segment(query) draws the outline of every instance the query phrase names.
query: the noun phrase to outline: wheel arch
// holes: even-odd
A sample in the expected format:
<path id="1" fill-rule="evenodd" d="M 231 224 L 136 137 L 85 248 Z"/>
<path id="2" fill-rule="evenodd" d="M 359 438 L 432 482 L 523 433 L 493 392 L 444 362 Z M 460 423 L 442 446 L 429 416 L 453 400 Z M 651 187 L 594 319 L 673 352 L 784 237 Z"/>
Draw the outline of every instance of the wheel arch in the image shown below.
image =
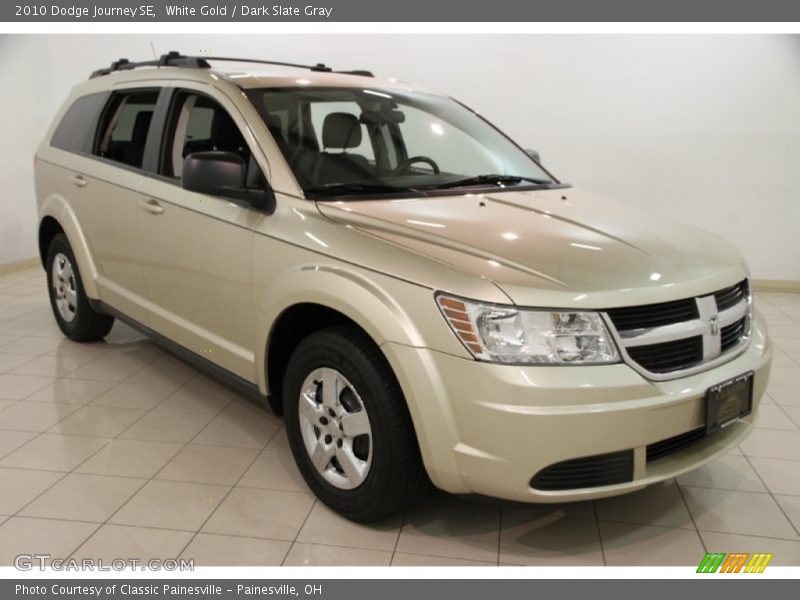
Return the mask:
<path id="1" fill-rule="evenodd" d="M 421 359 L 414 364 L 424 371 L 406 372 L 407 355 L 398 353 L 398 348 L 427 350 L 430 345 L 419 329 L 440 322 L 438 311 L 431 315 L 417 306 L 434 306 L 433 291 L 393 278 L 362 273 L 351 267 L 313 264 L 297 267 L 274 278 L 269 284 L 256 287 L 256 331 L 265 333 L 256 347 L 256 363 L 260 392 L 269 396 L 273 409 L 280 410 L 280 385 L 276 385 L 276 378 L 282 378 L 282 364 L 288 364 L 291 346 L 271 346 L 277 339 L 275 333 L 292 322 L 291 318 L 312 307 L 327 313 L 327 317 L 320 317 L 321 325 L 334 319 L 357 326 L 376 344 L 400 385 L 427 472 L 436 485 L 444 489 L 461 489 L 450 481 L 457 472 L 452 449 L 456 441 L 454 420 L 445 398 L 439 396 L 438 374 L 429 360 Z M 278 352 L 284 352 L 283 359 L 273 363 L 272 378 L 268 372 L 270 359 L 274 360 Z M 415 310 L 413 319 L 403 307 Z M 437 394 L 435 398 L 427 397 L 429 393 Z M 423 397 L 414 394 L 421 391 Z"/>
<path id="2" fill-rule="evenodd" d="M 283 376 L 293 352 L 303 339 L 320 330 L 336 325 L 348 325 L 356 328 L 365 334 L 369 335 L 358 323 L 340 311 L 315 302 L 299 302 L 286 308 L 278 316 L 274 323 L 267 340 L 267 347 L 265 351 L 264 380 L 268 389 L 272 408 L 278 413 L 282 413 Z"/>
<path id="3" fill-rule="evenodd" d="M 61 232 L 66 236 L 71 248 L 79 269 L 84 290 L 89 299 L 99 299 L 96 281 L 97 269 L 91 255 L 87 241 L 75 214 L 65 199 L 55 195 L 47 198 L 40 209 L 40 218 L 38 230 L 38 243 L 41 260 L 44 267 L 49 246 L 53 238 Z"/>
<path id="4" fill-rule="evenodd" d="M 41 263 L 44 268 L 46 268 L 46 261 L 49 247 L 56 235 L 60 233 L 64 233 L 63 229 L 57 220 L 50 216 L 46 216 L 40 221 L 38 236 L 38 245 Z"/>
<path id="5" fill-rule="evenodd" d="M 289 348 L 289 353 L 303 337 L 331 324 L 348 323 L 358 327 L 379 347 L 388 340 L 415 346 L 423 346 L 422 336 L 409 316 L 393 298 L 389 292 L 361 275 L 349 269 L 306 264 L 281 275 L 257 293 L 262 300 L 257 304 L 257 330 L 267 332 L 263 343 L 257 344 L 257 363 L 259 367 L 259 385 L 263 393 L 270 393 L 277 389 L 276 380 L 281 371 L 268 368 L 277 352 Z M 294 342 L 286 345 L 287 337 Z M 298 329 L 292 331 L 292 324 Z M 288 361 L 288 355 L 282 359 Z"/>

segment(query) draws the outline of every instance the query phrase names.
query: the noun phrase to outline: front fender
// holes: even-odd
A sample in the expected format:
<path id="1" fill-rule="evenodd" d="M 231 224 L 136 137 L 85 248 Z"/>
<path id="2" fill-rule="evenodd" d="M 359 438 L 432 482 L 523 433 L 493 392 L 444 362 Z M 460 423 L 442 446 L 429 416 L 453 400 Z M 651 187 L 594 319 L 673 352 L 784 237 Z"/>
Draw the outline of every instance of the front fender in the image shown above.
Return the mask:
<path id="1" fill-rule="evenodd" d="M 329 265 L 307 264 L 282 273 L 258 294 L 260 300 L 256 308 L 256 332 L 270 332 L 282 313 L 293 306 L 302 303 L 315 303 L 340 312 L 356 323 L 379 345 L 389 341 L 412 346 L 421 347 L 425 345 L 425 341 L 415 322 L 400 305 L 393 294 L 396 290 L 390 291 L 352 269 Z M 265 369 L 269 334 L 257 346 L 256 360 L 259 370 L 259 385 L 263 393 L 268 393 Z"/>
<path id="2" fill-rule="evenodd" d="M 435 304 L 432 290 L 387 276 L 371 273 L 363 274 L 348 266 L 321 265 L 307 264 L 281 274 L 260 292 L 256 318 L 258 331 L 270 332 L 283 312 L 295 305 L 303 303 L 315 303 L 338 311 L 360 326 L 379 347 L 396 376 L 404 394 L 415 429 L 423 461 L 431 478 L 438 487 L 453 491 L 462 491 L 453 474 L 458 472 L 453 450 L 457 442 L 455 420 L 438 373 L 431 361 L 425 359 L 431 347 L 444 347 L 454 355 L 465 356 L 465 350 L 447 328 Z M 266 369 L 270 336 L 268 335 L 256 345 L 259 388 L 264 395 L 269 394 Z M 403 307 L 415 311 L 412 316 Z"/>
<path id="3" fill-rule="evenodd" d="M 39 226 L 48 217 L 54 219 L 60 226 L 64 232 L 69 242 L 78 265 L 85 293 L 90 299 L 99 299 L 97 283 L 98 270 L 90 252 L 88 242 L 74 212 L 65 198 L 57 194 L 49 194 L 39 206 Z"/>

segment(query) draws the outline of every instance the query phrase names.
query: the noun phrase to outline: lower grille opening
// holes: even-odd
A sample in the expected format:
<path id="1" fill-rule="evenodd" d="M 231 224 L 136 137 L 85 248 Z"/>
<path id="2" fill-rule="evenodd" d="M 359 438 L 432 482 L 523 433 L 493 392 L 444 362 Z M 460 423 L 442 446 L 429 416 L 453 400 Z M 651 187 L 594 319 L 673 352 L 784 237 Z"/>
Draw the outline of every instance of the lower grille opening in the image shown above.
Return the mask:
<path id="1" fill-rule="evenodd" d="M 546 491 L 565 490 L 603 486 L 630 482 L 633 478 L 633 450 L 625 450 L 617 452 L 574 459 L 553 464 L 539 471 L 531 480 L 531 487 L 538 490 Z"/>
<path id="2" fill-rule="evenodd" d="M 701 440 L 706 437 L 706 432 L 705 428 L 700 428 L 656 442 L 647 446 L 646 453 L 646 461 L 649 462 L 659 459 L 681 451 Z"/>

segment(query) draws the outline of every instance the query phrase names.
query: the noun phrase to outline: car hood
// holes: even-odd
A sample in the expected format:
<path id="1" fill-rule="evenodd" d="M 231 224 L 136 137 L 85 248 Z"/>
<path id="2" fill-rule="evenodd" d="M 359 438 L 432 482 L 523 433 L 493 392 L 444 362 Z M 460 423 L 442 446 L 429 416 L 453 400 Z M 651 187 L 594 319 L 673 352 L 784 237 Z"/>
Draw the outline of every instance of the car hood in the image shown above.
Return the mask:
<path id="1" fill-rule="evenodd" d="M 676 222 L 658 213 L 645 211 L 616 201 L 571 188 L 551 190 L 515 191 L 413 199 L 318 202 L 322 215 L 495 282 L 516 304 L 601 307 L 656 302 L 677 297 L 709 293 L 742 279 L 748 274 L 738 251 L 717 236 Z M 391 272 L 390 263 L 381 268 Z M 630 292 L 629 299 L 619 292 Z"/>

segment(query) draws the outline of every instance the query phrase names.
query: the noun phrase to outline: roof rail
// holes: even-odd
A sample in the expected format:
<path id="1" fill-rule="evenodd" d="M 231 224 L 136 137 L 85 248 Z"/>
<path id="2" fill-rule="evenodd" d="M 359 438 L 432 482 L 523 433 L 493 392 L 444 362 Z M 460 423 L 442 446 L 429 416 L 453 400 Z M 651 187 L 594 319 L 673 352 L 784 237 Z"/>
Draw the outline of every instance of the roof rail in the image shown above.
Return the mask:
<path id="1" fill-rule="evenodd" d="M 333 72 L 343 74 L 348 74 L 367 77 L 375 77 L 369 70 L 359 70 L 335 71 L 330 67 L 322 63 L 318 63 L 314 65 L 309 65 L 269 60 L 229 57 L 209 56 L 205 56 L 201 58 L 210 61 L 238 62 L 271 65 L 305 69 L 318 72 Z"/>
<path id="2" fill-rule="evenodd" d="M 342 74 L 346 74 L 358 76 L 369 77 L 374 78 L 374 74 L 368 70 L 356 69 L 358 70 L 350 70 L 336 71 L 336 73 Z"/>
<path id="3" fill-rule="evenodd" d="M 175 51 L 171 51 L 166 54 L 162 54 L 158 59 L 150 61 L 132 62 L 125 58 L 121 58 L 111 63 L 110 67 L 96 70 L 90 75 L 90 79 L 101 76 L 107 75 L 113 72 L 127 70 L 132 70 L 141 67 L 161 67 L 165 66 L 191 68 L 210 68 L 210 66 L 202 57 L 191 57 L 182 55 Z"/>
<path id="4" fill-rule="evenodd" d="M 211 67 L 208 61 L 217 61 L 253 63 L 297 68 L 320 72 L 333 72 L 332 68 L 320 63 L 313 65 L 306 65 L 294 63 L 245 58 L 203 56 L 205 57 L 188 56 L 182 55 L 175 50 L 162 55 L 157 60 L 138 62 L 132 62 L 124 58 L 114 61 L 108 68 L 98 69 L 91 74 L 90 79 L 119 71 L 135 69 L 141 67 L 161 67 L 166 66 L 188 68 L 206 69 Z M 370 71 L 362 70 L 352 70 L 350 71 L 335 71 L 338 73 L 369 77 L 374 77 Z"/>

